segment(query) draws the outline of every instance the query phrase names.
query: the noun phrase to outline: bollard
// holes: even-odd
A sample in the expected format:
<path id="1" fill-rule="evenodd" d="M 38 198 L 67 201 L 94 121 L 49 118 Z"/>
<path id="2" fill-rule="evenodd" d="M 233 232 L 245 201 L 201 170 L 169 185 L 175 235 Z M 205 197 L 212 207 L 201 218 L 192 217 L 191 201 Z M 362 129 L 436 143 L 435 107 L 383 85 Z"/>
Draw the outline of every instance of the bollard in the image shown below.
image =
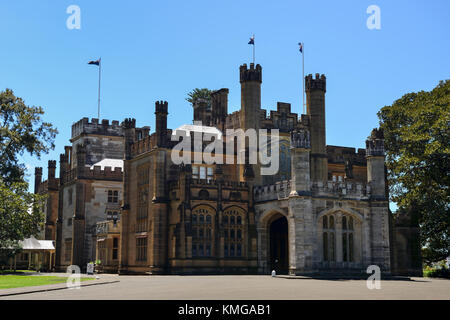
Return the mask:
<path id="1" fill-rule="evenodd" d="M 276 271 L 274 270 L 272 270 L 271 276 L 274 277 L 276 276 Z"/>

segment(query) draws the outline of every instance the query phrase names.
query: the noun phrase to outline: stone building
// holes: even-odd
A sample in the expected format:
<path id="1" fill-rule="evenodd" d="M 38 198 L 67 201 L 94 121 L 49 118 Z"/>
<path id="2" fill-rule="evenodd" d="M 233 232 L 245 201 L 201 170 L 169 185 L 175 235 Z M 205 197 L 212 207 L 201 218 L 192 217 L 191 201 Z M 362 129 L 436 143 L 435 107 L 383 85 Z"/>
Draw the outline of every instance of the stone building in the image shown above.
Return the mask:
<path id="1" fill-rule="evenodd" d="M 72 127 L 72 145 L 61 155 L 56 247 L 57 265 L 84 264 L 90 260 L 101 259 L 103 270 L 123 274 L 199 274 L 250 273 L 267 274 L 274 269 L 281 273 L 300 274 L 324 274 L 365 273 L 367 266 L 377 264 L 385 274 L 418 274 L 421 270 L 416 242 L 417 229 L 414 223 L 400 222 L 408 218 L 393 219 L 389 206 L 384 160 L 385 159 L 383 133 L 375 128 L 367 140 L 365 149 L 326 145 L 325 108 L 326 79 L 324 75 L 308 75 L 305 79 L 307 113 L 300 116 L 292 112 L 290 103 L 277 102 L 276 110 L 267 111 L 261 108 L 262 67 L 244 64 L 238 69 L 241 88 L 241 109 L 228 114 L 228 89 L 224 88 L 213 92 L 210 101 L 199 99 L 193 105 L 193 125 L 187 124 L 173 130 L 167 128 L 168 102 L 159 100 L 155 104 L 155 132 L 151 133 L 148 127 L 136 128 L 135 119 L 125 119 L 120 125 L 82 119 Z M 216 145 L 223 145 L 223 152 L 232 145 L 231 164 L 220 164 L 203 161 L 175 163 L 172 156 L 177 151 L 179 138 L 214 136 Z M 277 138 L 279 153 L 279 168 L 276 174 L 262 175 L 265 164 L 248 162 L 253 147 L 249 144 L 241 145 L 224 133 L 228 130 L 266 129 L 268 141 L 261 149 L 269 150 Z M 191 150 L 178 153 L 197 159 L 207 143 L 197 146 L 193 141 Z M 117 212 L 116 218 L 106 222 L 109 212 Z M 101 164 L 111 163 L 119 163 L 114 170 Z M 116 191 L 118 196 L 110 202 L 109 194 Z M 244 158 L 246 163 L 238 163 L 238 158 Z M 223 156 L 216 149 L 215 156 Z"/>
<path id="2" fill-rule="evenodd" d="M 125 121 L 125 150 L 120 249 L 118 273 L 268 273 L 273 269 L 290 274 L 345 273 L 362 273 L 370 265 L 378 265 L 384 273 L 395 273 L 391 264 L 391 251 L 394 245 L 390 240 L 392 230 L 385 174 L 383 137 L 382 132 L 374 129 L 366 142 L 366 150 L 326 145 L 325 124 L 325 103 L 326 79 L 324 75 L 306 76 L 307 113 L 300 117 L 291 111 L 290 104 L 278 102 L 276 111 L 271 111 L 269 117 L 261 106 L 262 67 L 251 64 L 249 68 L 245 64 L 240 67 L 241 110 L 228 115 L 228 88 L 213 92 L 211 102 L 200 100 L 193 104 L 194 121 L 200 122 L 201 126 L 193 125 L 177 128 L 189 132 L 188 136 L 228 129 L 279 129 L 280 168 L 277 174 L 265 177 L 260 174 L 260 164 L 174 164 L 170 155 L 176 143 L 171 140 L 172 131 L 167 128 L 168 102 L 158 101 L 155 106 L 156 131 L 148 136 L 137 137 L 131 120 Z M 193 148 L 192 157 L 199 151 Z"/>
<path id="3" fill-rule="evenodd" d="M 56 161 L 49 161 L 49 177 L 47 181 L 41 182 L 42 168 L 36 168 L 35 177 L 35 192 L 50 194 L 46 206 L 47 216 L 45 238 L 55 240 L 56 244 L 55 265 L 57 270 L 63 270 L 70 265 L 79 265 L 83 270 L 88 262 L 96 260 L 96 232 L 97 222 L 108 220 L 119 220 L 121 212 L 124 145 L 123 127 L 118 121 L 101 120 L 93 119 L 90 123 L 88 118 L 84 118 L 72 125 L 71 145 L 65 147 L 65 153 L 60 155 L 60 171 L 59 178 L 55 179 Z M 137 134 L 148 134 L 150 128 L 146 127 L 135 130 Z"/>

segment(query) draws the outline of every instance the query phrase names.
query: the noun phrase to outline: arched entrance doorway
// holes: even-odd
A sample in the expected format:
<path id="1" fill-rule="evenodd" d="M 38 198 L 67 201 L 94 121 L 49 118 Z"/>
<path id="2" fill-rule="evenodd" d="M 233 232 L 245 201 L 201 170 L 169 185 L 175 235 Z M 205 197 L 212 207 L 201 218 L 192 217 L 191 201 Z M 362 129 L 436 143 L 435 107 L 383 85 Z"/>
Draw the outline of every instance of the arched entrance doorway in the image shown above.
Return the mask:
<path id="1" fill-rule="evenodd" d="M 269 261 L 271 270 L 276 270 L 277 274 L 287 274 L 289 269 L 288 254 L 288 223 L 286 217 L 281 215 L 277 215 L 272 221 L 269 225 L 270 243 L 270 250 Z"/>

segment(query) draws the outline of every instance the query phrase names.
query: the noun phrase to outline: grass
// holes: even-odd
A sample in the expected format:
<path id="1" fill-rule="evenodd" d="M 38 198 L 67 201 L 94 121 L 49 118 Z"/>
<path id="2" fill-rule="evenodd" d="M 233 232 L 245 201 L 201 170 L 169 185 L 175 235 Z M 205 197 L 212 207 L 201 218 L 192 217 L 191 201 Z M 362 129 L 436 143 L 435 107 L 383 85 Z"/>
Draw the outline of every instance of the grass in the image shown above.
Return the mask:
<path id="1" fill-rule="evenodd" d="M 67 281 L 67 277 L 47 276 L 37 276 L 15 275 L 0 275 L 0 290 L 3 289 L 17 288 L 21 287 L 36 286 L 48 285 L 53 284 L 64 283 Z M 82 277 L 80 281 L 94 280 L 94 278 L 88 278 Z"/>

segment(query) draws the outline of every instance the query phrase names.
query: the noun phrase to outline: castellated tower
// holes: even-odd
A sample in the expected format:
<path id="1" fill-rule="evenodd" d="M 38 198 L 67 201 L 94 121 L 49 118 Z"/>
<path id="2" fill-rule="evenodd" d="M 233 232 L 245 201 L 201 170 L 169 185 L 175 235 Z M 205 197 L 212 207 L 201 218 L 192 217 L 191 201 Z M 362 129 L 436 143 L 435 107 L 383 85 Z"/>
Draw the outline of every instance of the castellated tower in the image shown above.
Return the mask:
<path id="1" fill-rule="evenodd" d="M 166 101 L 156 101 L 155 104 L 156 127 L 157 145 L 159 147 L 163 147 L 166 145 L 167 139 L 167 124 L 168 106 L 168 102 Z"/>
<path id="2" fill-rule="evenodd" d="M 325 118 L 325 103 L 326 81 L 325 75 L 320 76 L 317 72 L 314 79 L 311 74 L 305 77 L 305 85 L 307 104 L 307 114 L 310 115 L 311 121 L 310 129 L 311 135 L 311 177 L 312 181 L 319 181 L 326 182 L 328 178 L 326 143 Z"/>
<path id="3" fill-rule="evenodd" d="M 260 128 L 261 99 L 262 68 L 258 63 L 255 68 L 253 63 L 250 64 L 250 69 L 248 69 L 246 63 L 240 66 L 241 99 L 241 113 L 240 115 L 241 127 L 244 131 L 250 128 L 257 130 Z"/>

